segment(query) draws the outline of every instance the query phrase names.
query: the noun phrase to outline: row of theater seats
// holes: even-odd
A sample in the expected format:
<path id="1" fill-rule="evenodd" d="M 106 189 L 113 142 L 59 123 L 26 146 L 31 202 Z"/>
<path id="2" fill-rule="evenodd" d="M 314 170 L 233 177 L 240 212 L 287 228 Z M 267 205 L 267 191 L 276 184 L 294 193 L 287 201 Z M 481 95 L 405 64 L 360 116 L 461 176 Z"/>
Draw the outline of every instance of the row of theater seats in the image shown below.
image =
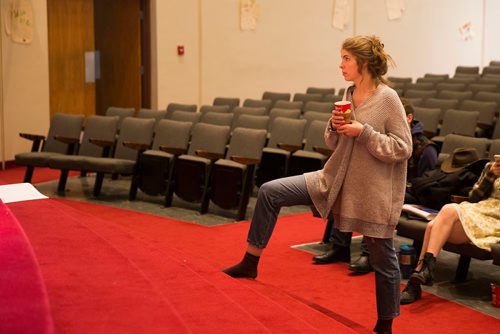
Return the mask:
<path id="1" fill-rule="evenodd" d="M 48 167 L 61 170 L 58 192 L 64 192 L 69 171 L 91 172 L 96 174 L 93 196 L 99 196 L 105 175 L 132 175 L 129 198 L 135 200 L 138 189 L 148 194 L 165 196 L 165 205 L 171 205 L 173 193 L 184 200 L 201 203 L 200 212 L 206 213 L 210 201 L 225 209 L 237 209 L 237 219 L 244 219 L 248 202 L 255 181 L 255 169 L 259 166 L 256 178 L 262 182 L 292 173 L 302 173 L 305 167 L 319 169 L 329 153 L 323 141 L 323 134 L 326 124 L 326 120 L 314 120 L 309 123 L 304 119 L 277 117 L 273 120 L 271 130 L 242 127 L 232 128 L 228 125 L 218 125 L 201 122 L 196 123 L 166 119 L 157 120 L 153 118 L 124 117 L 119 127 L 119 116 L 90 116 L 85 119 L 80 115 L 56 114 L 52 117 L 48 137 L 25 134 L 20 136 L 33 141 L 32 151 L 16 154 L 16 164 L 26 166 L 25 182 L 30 182 L 35 167 Z"/>

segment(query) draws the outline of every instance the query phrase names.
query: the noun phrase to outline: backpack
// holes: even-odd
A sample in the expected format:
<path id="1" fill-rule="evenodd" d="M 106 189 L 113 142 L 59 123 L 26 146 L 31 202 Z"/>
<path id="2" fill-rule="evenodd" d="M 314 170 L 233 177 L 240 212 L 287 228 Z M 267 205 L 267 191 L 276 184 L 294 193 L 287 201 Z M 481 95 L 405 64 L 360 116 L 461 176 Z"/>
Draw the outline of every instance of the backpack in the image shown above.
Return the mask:
<path id="1" fill-rule="evenodd" d="M 420 205 L 439 210 L 444 205 L 450 202 L 451 195 L 467 196 L 475 183 L 478 180 L 479 176 L 473 172 L 465 168 L 453 173 L 445 173 L 439 168 L 438 168 L 425 172 L 422 176 L 414 178 L 411 182 L 412 184 L 410 192 L 418 201 Z"/>

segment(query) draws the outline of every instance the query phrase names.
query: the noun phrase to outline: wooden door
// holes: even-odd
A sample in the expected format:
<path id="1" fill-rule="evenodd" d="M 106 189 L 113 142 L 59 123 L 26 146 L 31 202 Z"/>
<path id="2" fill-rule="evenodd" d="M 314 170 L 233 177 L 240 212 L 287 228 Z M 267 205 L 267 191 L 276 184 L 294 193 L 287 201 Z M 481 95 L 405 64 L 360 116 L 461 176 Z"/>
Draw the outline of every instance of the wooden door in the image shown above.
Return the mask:
<path id="1" fill-rule="evenodd" d="M 100 54 L 100 78 L 96 80 L 96 114 L 104 114 L 108 106 L 125 107 L 134 107 L 137 111 L 141 106 L 141 25 L 140 0 L 94 0 L 95 48 Z"/>
<path id="2" fill-rule="evenodd" d="M 95 83 L 85 83 L 85 52 L 94 50 L 93 0 L 47 0 L 48 20 L 48 39 L 50 107 L 51 114 L 58 112 L 90 115 L 95 114 Z"/>

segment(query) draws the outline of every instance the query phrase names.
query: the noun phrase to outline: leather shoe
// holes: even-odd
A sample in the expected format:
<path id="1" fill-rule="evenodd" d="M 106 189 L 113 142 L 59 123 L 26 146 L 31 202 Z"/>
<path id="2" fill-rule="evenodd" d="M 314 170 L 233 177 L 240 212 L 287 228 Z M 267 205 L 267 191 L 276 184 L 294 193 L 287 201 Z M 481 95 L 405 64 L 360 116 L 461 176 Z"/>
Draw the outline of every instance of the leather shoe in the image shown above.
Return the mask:
<path id="1" fill-rule="evenodd" d="M 410 304 L 416 301 L 421 298 L 421 292 L 422 294 L 421 286 L 410 282 L 408 282 L 408 283 L 404 290 L 402 291 L 400 300 L 400 304 Z"/>
<path id="2" fill-rule="evenodd" d="M 345 262 L 349 263 L 350 261 L 350 249 L 345 247 L 335 247 L 334 245 L 333 249 L 330 250 L 322 254 L 314 256 L 313 259 L 313 263 L 316 264 L 327 264 L 342 261 L 340 262 Z"/>
<path id="3" fill-rule="evenodd" d="M 367 255 L 362 254 L 358 259 L 349 265 L 348 269 L 355 272 L 356 273 L 360 274 L 364 274 L 368 273 L 372 271 L 372 268 L 369 262 L 369 256 Z"/>

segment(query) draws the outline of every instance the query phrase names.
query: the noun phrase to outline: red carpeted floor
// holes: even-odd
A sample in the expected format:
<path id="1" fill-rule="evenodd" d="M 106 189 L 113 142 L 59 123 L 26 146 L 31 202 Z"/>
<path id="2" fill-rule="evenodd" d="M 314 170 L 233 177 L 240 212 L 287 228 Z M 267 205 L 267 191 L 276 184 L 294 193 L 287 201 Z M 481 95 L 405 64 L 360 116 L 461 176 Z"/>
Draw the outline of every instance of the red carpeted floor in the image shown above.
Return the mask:
<path id="1" fill-rule="evenodd" d="M 20 222 L 34 249 L 47 290 L 56 331 L 63 333 L 156 333 L 217 333 L 225 331 L 229 333 L 306 333 L 310 332 L 331 333 L 370 333 L 376 318 L 374 290 L 374 275 L 350 276 L 345 265 L 311 266 L 311 255 L 289 246 L 315 241 L 324 229 L 324 223 L 308 214 L 281 217 L 270 244 L 261 260 L 258 280 L 235 280 L 221 273 L 220 269 L 239 261 L 244 251 L 248 221 L 213 227 L 206 227 L 136 212 L 75 201 L 46 199 L 8 204 L 10 209 Z M 402 314 L 394 323 L 394 333 L 496 333 L 500 325 L 498 320 L 460 305 L 424 293 L 424 298 L 416 304 L 402 307 Z"/>
<path id="2" fill-rule="evenodd" d="M 0 170 L 0 184 L 6 184 L 21 183 L 23 182 L 26 169 L 24 166 L 11 166 L 4 170 Z M 38 183 L 56 180 L 59 179 L 60 174 L 60 170 L 53 169 L 47 168 L 42 168 L 36 167 L 34 171 L 31 183 L 35 184 Z M 69 173 L 70 176 L 79 175 L 79 172 L 71 171 Z"/>

